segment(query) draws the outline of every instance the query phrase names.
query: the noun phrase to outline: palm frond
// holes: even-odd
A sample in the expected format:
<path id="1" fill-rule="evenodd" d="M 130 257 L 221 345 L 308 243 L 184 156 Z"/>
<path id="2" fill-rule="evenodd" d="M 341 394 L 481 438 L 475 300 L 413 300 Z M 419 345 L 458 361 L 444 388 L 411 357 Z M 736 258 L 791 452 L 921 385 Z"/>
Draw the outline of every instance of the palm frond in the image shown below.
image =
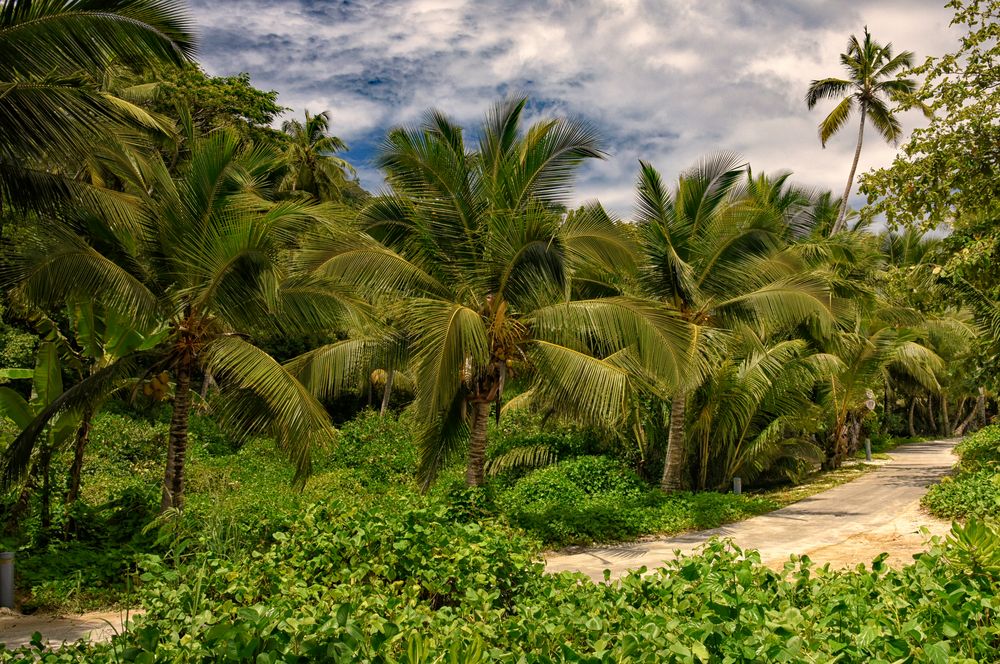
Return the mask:
<path id="1" fill-rule="evenodd" d="M 311 471 L 312 455 L 315 447 L 332 438 L 334 431 L 324 408 L 292 374 L 264 351 L 244 340 L 234 336 L 223 336 L 211 341 L 202 349 L 200 360 L 203 368 L 213 376 L 220 388 L 224 399 L 219 410 L 221 420 L 230 428 L 248 432 L 269 432 L 278 444 L 290 457 L 296 468 L 296 481 L 303 482 Z"/>
<path id="2" fill-rule="evenodd" d="M 820 124 L 818 131 L 822 146 L 824 147 L 831 137 L 837 133 L 847 122 L 850 118 L 854 107 L 854 99 L 852 95 L 844 98 L 824 119 Z"/>
<path id="3" fill-rule="evenodd" d="M 544 445 L 531 445 L 511 448 L 505 452 L 487 459 L 485 465 L 485 471 L 488 476 L 496 476 L 514 470 L 531 470 L 558 462 L 558 454 L 550 448 Z"/>

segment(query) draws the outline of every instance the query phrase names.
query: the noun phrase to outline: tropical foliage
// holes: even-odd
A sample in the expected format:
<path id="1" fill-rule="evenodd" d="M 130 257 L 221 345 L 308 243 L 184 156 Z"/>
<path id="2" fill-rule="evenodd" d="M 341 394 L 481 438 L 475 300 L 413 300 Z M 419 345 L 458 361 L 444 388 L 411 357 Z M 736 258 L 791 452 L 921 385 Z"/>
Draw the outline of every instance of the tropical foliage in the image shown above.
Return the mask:
<path id="1" fill-rule="evenodd" d="M 1000 311 L 993 258 L 995 207 L 992 146 L 996 2 L 952 2 L 969 34 L 958 53 L 912 68 L 913 54 L 853 36 L 841 61 L 849 76 L 812 82 L 806 101 L 840 100 L 819 128 L 823 145 L 857 112 L 861 118 L 854 162 L 844 196 L 799 187 L 790 173 L 760 173 L 731 152 L 710 155 L 668 181 L 648 161 L 639 162 L 634 211 L 620 220 L 596 202 L 576 204 L 576 177 L 608 154 L 599 134 L 584 121 L 545 117 L 522 95 L 496 101 L 472 133 L 436 109 L 415 126 L 390 129 L 375 158 L 386 186 L 374 195 L 363 190 L 329 112 L 307 113 L 273 128 L 286 109 L 245 75 L 212 77 L 194 63 L 191 29 L 180 4 L 167 0 L 0 0 L 0 279 L 3 319 L 0 331 L 0 502 L 10 546 L 22 553 L 20 598 L 26 607 L 90 609 L 130 600 L 135 585 L 147 615 L 110 645 L 17 653 L 47 661 L 636 661 L 908 661 L 989 658 L 996 649 L 996 527 L 971 520 L 906 568 L 832 572 L 795 559 L 780 574 L 720 542 L 657 573 L 597 587 L 567 575 L 542 575 L 537 547 L 609 541 L 718 525 L 777 507 L 770 490 L 843 465 L 868 441 L 887 446 L 897 437 L 972 435 L 962 446 L 960 474 L 931 492 L 925 504 L 947 517 L 989 517 L 996 504 L 995 370 L 1000 362 Z M 899 107 L 933 107 L 931 126 L 916 132 L 894 165 L 864 180 L 874 204 L 860 213 L 847 208 L 867 121 L 890 143 L 900 139 Z M 943 220 L 955 223 L 952 236 L 930 238 L 924 232 Z M 880 212 L 907 227 L 881 231 L 872 218 Z M 751 495 L 727 493 L 737 477 Z"/>
<path id="2" fill-rule="evenodd" d="M 135 90 L 109 91 L 106 81 L 121 64 L 141 69 L 167 63 L 182 64 L 194 54 L 194 43 L 186 14 L 176 0 L 73 0 L 66 2 L 5 1 L 0 9 L 0 114 L 0 210 L 53 210 L 72 198 L 94 206 L 113 216 L 128 201 L 78 173 L 87 173 L 89 157 L 111 142 L 128 145 L 136 130 L 170 131 L 167 119 L 153 115 L 132 101 Z"/>

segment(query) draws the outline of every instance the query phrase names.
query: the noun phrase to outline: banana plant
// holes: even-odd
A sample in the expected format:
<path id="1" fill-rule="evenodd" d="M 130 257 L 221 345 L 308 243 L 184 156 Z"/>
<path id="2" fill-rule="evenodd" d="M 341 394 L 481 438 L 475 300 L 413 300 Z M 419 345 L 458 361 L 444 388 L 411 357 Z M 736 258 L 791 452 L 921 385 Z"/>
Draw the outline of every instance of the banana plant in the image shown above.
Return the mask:
<path id="1" fill-rule="evenodd" d="M 45 341 L 54 345 L 67 373 L 74 374 L 78 381 L 103 369 L 133 352 L 144 351 L 153 348 L 165 338 L 169 330 L 162 326 L 152 330 L 140 330 L 125 316 L 92 300 L 79 298 L 68 301 L 65 312 L 69 325 L 69 336 L 63 334 L 56 323 L 46 316 L 37 312 L 30 316 L 32 324 Z M 79 497 L 85 450 L 88 443 L 92 417 L 99 409 L 101 400 L 83 406 L 79 411 L 79 423 L 74 442 L 74 456 L 70 471 L 66 501 L 67 506 L 73 504 Z M 108 391 L 107 397 L 117 388 L 124 387 L 124 382 Z"/>
<path id="2" fill-rule="evenodd" d="M 0 369 L 0 377 L 10 379 L 32 379 L 31 395 L 27 400 L 15 390 L 9 387 L 0 387 L 0 413 L 10 419 L 21 429 L 28 427 L 35 418 L 63 393 L 62 367 L 57 346 L 54 342 L 46 341 L 40 344 L 34 369 Z M 39 474 L 42 479 L 42 525 L 44 530 L 50 526 L 51 482 L 50 470 L 52 454 L 68 442 L 78 428 L 80 421 L 80 412 L 70 410 L 61 412 L 49 422 L 43 436 L 39 437 L 35 459 L 11 518 L 16 518 L 26 509 L 28 499 Z"/>

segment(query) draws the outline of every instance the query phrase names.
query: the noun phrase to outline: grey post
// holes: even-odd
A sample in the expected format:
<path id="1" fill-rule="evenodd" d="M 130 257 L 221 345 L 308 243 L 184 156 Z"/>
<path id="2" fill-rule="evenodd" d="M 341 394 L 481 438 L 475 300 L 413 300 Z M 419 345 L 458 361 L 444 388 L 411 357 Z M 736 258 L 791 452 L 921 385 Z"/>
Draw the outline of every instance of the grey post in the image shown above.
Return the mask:
<path id="1" fill-rule="evenodd" d="M 0 607 L 12 609 L 15 607 L 14 600 L 14 564 L 15 552 L 0 552 Z"/>
<path id="2" fill-rule="evenodd" d="M 742 483 L 740 477 L 733 477 L 733 493 L 738 495 L 742 493 Z"/>
<path id="3" fill-rule="evenodd" d="M 872 461 L 871 442 L 870 438 L 866 438 L 864 442 L 865 448 L 866 461 Z"/>

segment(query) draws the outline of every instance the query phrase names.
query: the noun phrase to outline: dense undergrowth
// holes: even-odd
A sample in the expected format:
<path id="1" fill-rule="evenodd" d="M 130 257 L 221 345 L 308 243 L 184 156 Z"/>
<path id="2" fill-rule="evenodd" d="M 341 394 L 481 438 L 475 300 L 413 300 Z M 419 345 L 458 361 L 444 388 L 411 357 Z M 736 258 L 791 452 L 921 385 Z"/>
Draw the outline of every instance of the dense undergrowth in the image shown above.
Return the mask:
<path id="1" fill-rule="evenodd" d="M 997 517 L 1000 513 L 1000 425 L 991 425 L 966 437 L 955 449 L 960 459 L 955 476 L 945 478 L 940 484 L 933 486 L 923 499 L 923 504 L 935 514 L 941 517 L 955 519 Z"/>
<path id="2" fill-rule="evenodd" d="M 513 447 L 547 444 L 564 460 L 538 469 L 515 467 L 497 473 L 483 489 L 466 488 L 460 466 L 448 470 L 427 496 L 421 496 L 414 480 L 415 452 L 406 415 L 381 417 L 368 411 L 342 425 L 335 446 L 317 452 L 315 472 L 303 489 L 293 486 L 293 466 L 264 438 L 240 445 L 226 437 L 209 417 L 192 417 L 187 506 L 182 514 L 171 512 L 157 517 L 167 421 L 164 417 L 147 419 L 120 407 L 95 417 L 84 473 L 82 498 L 68 514 L 58 501 L 53 503 L 53 525 L 46 531 L 35 517 L 24 522 L 16 535 L 8 536 L 6 546 L 18 550 L 18 596 L 21 611 L 76 612 L 133 605 L 141 582 L 139 561 L 144 553 L 180 557 L 203 550 L 225 555 L 257 550 L 269 542 L 275 530 L 317 501 L 333 500 L 358 508 L 394 510 L 400 505 L 443 506 L 467 519 L 500 521 L 524 532 L 536 548 L 627 540 L 643 535 L 713 527 L 777 508 L 777 502 L 764 496 L 705 493 L 664 494 L 632 471 L 628 451 L 609 446 L 588 432 L 562 426 L 541 427 L 536 417 L 515 416 L 494 427 L 494 458 Z"/>
<path id="3" fill-rule="evenodd" d="M 701 555 L 681 558 L 648 575 L 637 572 L 611 584 L 594 584 L 575 574 L 544 575 L 531 541 L 495 521 L 470 521 L 443 505 L 421 504 L 419 499 L 393 510 L 357 508 L 345 501 L 313 506 L 269 535 L 268 546 L 243 557 L 202 550 L 181 557 L 180 565 L 158 556 L 144 557 L 140 598 L 147 612 L 110 644 L 68 647 L 52 653 L 32 647 L 2 657 L 38 658 L 42 662 L 464 662 L 873 662 L 990 662 L 1000 646 L 1000 532 L 974 521 L 900 570 L 892 570 L 877 557 L 869 568 L 835 571 L 792 558 L 780 572 L 761 565 L 758 556 L 714 541 Z"/>

